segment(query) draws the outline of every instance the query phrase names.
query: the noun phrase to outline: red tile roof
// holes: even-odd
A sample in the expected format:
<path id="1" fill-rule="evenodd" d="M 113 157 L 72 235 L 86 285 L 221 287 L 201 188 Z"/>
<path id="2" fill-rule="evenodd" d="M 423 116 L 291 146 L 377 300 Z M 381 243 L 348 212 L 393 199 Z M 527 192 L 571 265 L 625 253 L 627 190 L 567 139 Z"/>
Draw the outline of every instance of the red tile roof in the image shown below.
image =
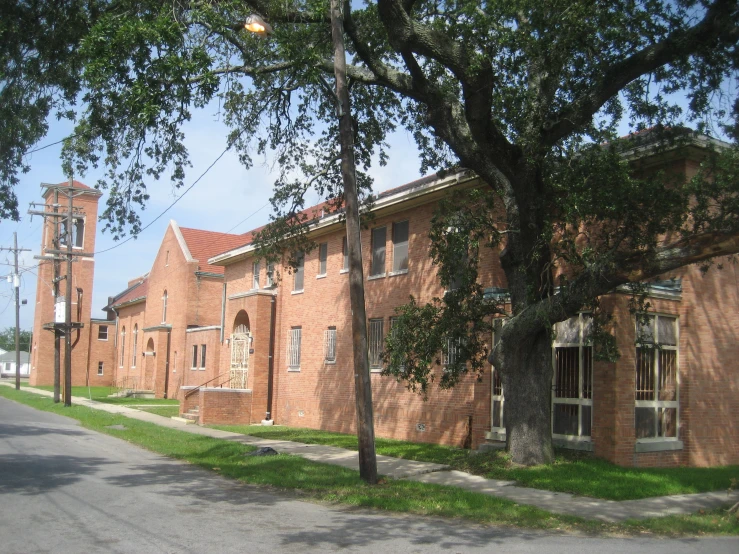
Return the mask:
<path id="1" fill-rule="evenodd" d="M 193 258 L 198 261 L 198 270 L 200 271 L 223 274 L 225 269 L 221 266 L 215 266 L 208 264 L 208 259 L 219 253 L 233 249 L 243 245 L 249 243 L 251 239 L 245 235 L 238 235 L 180 227 L 178 227 Z"/>
<path id="2" fill-rule="evenodd" d="M 116 307 L 136 299 L 145 298 L 148 291 L 148 277 L 143 279 L 139 282 L 134 284 L 124 291 L 109 304 L 109 306 Z"/>

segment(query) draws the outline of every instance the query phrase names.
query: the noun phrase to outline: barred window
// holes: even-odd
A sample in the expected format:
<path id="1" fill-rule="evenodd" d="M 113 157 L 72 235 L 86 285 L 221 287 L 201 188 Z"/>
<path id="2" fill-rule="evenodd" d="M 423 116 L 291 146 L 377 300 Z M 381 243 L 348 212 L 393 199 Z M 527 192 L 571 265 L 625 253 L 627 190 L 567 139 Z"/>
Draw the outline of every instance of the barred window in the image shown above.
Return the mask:
<path id="1" fill-rule="evenodd" d="M 382 357 L 384 342 L 383 319 L 369 319 L 369 363 L 370 369 L 375 369 L 377 370 L 382 368 Z"/>
<path id="2" fill-rule="evenodd" d="M 326 363 L 336 363 L 336 327 L 330 327 L 324 331 L 324 358 Z"/>
<path id="3" fill-rule="evenodd" d="M 593 360 L 592 346 L 588 344 L 592 330 L 592 316 L 588 314 L 580 314 L 565 321 L 555 324 L 555 340 L 553 349 L 554 365 L 552 407 L 552 433 L 556 436 L 583 438 L 587 439 L 591 436 L 593 404 L 592 400 Z"/>
<path id="4" fill-rule="evenodd" d="M 302 327 L 292 327 L 289 332 L 287 357 L 288 359 L 288 367 L 293 370 L 300 370 L 301 352 Z"/>
<path id="5" fill-rule="evenodd" d="M 676 439 L 678 435 L 678 391 L 679 379 L 677 362 L 678 358 L 678 324 L 676 316 L 652 315 L 641 321 L 637 320 L 637 338 L 635 372 L 635 427 L 637 439 Z"/>
<path id="6" fill-rule="evenodd" d="M 442 351 L 442 366 L 447 366 L 458 362 L 460 353 L 460 349 L 462 342 L 462 338 L 447 338 L 446 345 L 446 351 Z"/>

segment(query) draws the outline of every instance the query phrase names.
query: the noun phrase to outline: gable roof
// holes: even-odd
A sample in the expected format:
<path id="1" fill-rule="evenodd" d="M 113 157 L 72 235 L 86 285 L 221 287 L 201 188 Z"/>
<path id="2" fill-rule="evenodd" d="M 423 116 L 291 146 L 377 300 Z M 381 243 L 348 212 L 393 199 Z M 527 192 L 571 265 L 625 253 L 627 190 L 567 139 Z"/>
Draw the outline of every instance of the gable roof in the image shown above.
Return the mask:
<path id="1" fill-rule="evenodd" d="M 88 186 L 81 182 L 73 179 L 73 188 L 88 192 L 92 195 L 100 196 L 103 194 L 98 190 Z M 42 197 L 45 198 L 49 195 L 52 189 L 47 187 L 42 194 Z M 65 181 L 63 182 L 54 184 L 53 186 L 69 186 L 69 181 Z M 41 185 L 46 185 L 45 183 Z"/>
<path id="2" fill-rule="evenodd" d="M 176 222 L 172 221 L 175 231 L 179 230 L 185 244 L 183 250 L 187 260 L 189 254 L 190 260 L 198 262 L 198 271 L 220 274 L 224 273 L 224 267 L 209 264 L 208 259 L 221 252 L 227 251 L 242 245 L 250 240 L 246 235 L 237 235 L 182 227 L 178 227 Z"/>

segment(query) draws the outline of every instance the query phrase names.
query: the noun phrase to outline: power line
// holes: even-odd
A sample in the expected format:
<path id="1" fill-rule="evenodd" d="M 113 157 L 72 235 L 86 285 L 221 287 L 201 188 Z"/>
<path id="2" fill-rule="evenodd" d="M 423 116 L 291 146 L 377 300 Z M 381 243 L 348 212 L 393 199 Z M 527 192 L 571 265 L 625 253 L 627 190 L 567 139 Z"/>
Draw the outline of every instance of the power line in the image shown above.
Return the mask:
<path id="1" fill-rule="evenodd" d="M 138 236 L 152 225 L 158 220 L 180 201 L 216 164 L 230 149 L 233 144 L 231 142 L 223 151 L 189 187 L 164 210 L 155 218 L 140 230 L 136 235 L 132 235 L 123 241 L 109 248 L 95 252 L 95 254 L 99 254 L 111 251 L 119 247 Z"/>
<path id="2" fill-rule="evenodd" d="M 76 136 L 77 135 L 72 135 L 70 136 L 55 142 L 34 149 L 27 152 L 26 151 L 26 155 L 43 150 L 61 143 L 68 139 L 75 138 Z"/>
<path id="3" fill-rule="evenodd" d="M 258 213 L 263 209 L 268 206 L 270 202 L 267 202 L 261 207 L 231 228 L 225 233 L 229 233 L 249 219 Z"/>

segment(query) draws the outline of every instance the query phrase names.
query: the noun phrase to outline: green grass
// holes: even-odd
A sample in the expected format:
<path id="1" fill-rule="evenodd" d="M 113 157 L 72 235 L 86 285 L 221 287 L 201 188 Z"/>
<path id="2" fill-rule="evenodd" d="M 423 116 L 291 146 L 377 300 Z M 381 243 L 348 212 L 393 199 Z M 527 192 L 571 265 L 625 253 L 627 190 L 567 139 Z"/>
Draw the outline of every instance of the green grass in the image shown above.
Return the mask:
<path id="1" fill-rule="evenodd" d="M 321 464 L 284 454 L 268 457 L 244 456 L 255 448 L 243 444 L 196 435 L 80 406 L 66 408 L 44 397 L 0 386 L 0 395 L 39 409 L 60 414 L 78 420 L 84 427 L 122 439 L 160 454 L 185 461 L 243 482 L 296 492 L 304 499 L 399 512 L 460 518 L 482 523 L 549 530 L 583 532 L 593 534 L 640 534 L 646 531 L 669 536 L 697 535 L 705 533 L 739 535 L 739 524 L 734 518 L 718 512 L 686 517 L 672 517 L 615 525 L 599 523 L 568 516 L 560 516 L 532 507 L 519 505 L 503 499 L 464 491 L 456 488 L 405 481 L 385 481 L 375 486 L 367 485 L 359 479 L 358 472 L 335 466 Z M 123 425 L 126 430 L 110 429 L 111 425 Z"/>
<path id="2" fill-rule="evenodd" d="M 513 480 L 523 486 L 613 500 L 627 500 L 669 495 L 725 490 L 729 487 L 731 478 L 739 478 L 739 466 L 729 466 L 710 468 L 662 468 L 646 469 L 621 467 L 586 453 L 558 449 L 555 462 L 549 466 L 522 467 L 512 464 L 506 454 L 498 451 L 479 454 L 465 450 L 425 443 L 416 443 L 377 438 L 376 443 L 376 453 L 400 458 L 446 464 L 455 469 L 494 479 Z M 357 451 L 357 437 L 352 435 L 309 429 L 285 427 L 241 426 L 216 426 L 220 429 L 265 438 L 335 446 Z"/>
<path id="3" fill-rule="evenodd" d="M 179 415 L 179 406 L 131 406 L 141 411 L 147 412 L 166 417 L 173 417 Z"/>
<path id="4" fill-rule="evenodd" d="M 86 398 L 90 398 L 95 401 L 118 405 L 139 404 L 154 404 L 170 406 L 179 406 L 179 400 L 175 399 L 160 399 L 162 398 L 151 399 L 128 397 L 108 397 L 117 391 L 111 387 L 90 387 L 88 392 L 88 387 L 82 386 L 72 386 L 72 396 L 76 396 Z M 53 386 L 37 386 L 38 389 L 49 391 L 53 391 Z"/>

